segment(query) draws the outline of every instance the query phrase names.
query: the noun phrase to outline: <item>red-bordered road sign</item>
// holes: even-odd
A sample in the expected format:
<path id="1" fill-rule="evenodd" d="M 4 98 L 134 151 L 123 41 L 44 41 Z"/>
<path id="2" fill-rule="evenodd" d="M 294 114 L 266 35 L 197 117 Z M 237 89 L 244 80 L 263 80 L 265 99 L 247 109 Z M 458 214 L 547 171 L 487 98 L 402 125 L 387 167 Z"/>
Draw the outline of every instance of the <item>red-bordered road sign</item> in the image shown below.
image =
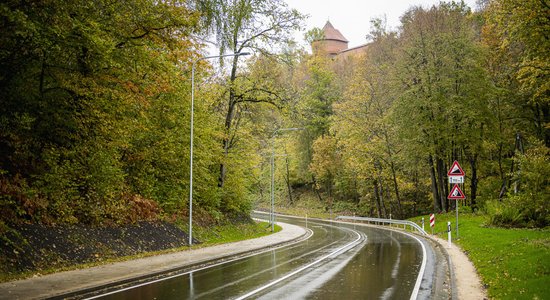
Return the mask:
<path id="1" fill-rule="evenodd" d="M 458 184 L 455 184 L 451 190 L 447 198 L 453 200 L 459 200 L 464 199 L 466 198 L 464 194 L 459 187 Z"/>
<path id="2" fill-rule="evenodd" d="M 458 161 L 455 160 L 452 165 L 447 174 L 449 176 L 465 176 L 465 174 L 463 170 L 459 164 Z"/>

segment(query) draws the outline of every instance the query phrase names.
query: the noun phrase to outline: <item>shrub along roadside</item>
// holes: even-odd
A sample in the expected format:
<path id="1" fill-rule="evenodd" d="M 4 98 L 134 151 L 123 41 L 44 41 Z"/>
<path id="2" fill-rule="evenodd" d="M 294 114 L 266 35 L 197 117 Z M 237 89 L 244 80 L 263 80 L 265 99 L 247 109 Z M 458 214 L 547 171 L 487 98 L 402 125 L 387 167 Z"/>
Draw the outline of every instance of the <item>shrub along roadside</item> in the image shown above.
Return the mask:
<path id="1" fill-rule="evenodd" d="M 456 235 L 456 214 L 452 213 L 436 215 L 436 222 L 434 233 L 447 240 L 446 226 L 447 222 L 451 222 L 453 242 L 457 243 L 465 252 L 474 264 L 488 292 L 489 297 L 495 299 L 543 299 L 550 294 L 550 228 L 540 229 L 510 229 L 491 227 L 487 227 L 488 220 L 486 216 L 459 212 L 459 239 L 455 241 Z M 424 217 L 426 231 L 430 234 L 429 216 L 420 216 L 410 219 L 420 224 L 420 218 Z"/>

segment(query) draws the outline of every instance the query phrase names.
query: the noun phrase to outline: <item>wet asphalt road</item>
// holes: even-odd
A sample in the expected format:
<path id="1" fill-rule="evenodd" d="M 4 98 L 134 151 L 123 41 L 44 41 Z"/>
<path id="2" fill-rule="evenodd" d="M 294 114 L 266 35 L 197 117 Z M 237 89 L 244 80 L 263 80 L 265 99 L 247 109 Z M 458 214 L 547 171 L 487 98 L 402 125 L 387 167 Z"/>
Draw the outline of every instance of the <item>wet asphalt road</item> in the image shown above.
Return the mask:
<path id="1" fill-rule="evenodd" d="M 313 235 L 306 240 L 250 256 L 176 275 L 171 278 L 138 287 L 128 287 L 124 290 L 106 295 L 98 295 L 98 299 L 298 299 L 409 299 L 418 293 L 418 299 L 448 299 L 449 295 L 444 278 L 447 271 L 442 263 L 442 258 L 429 242 L 398 232 L 377 228 L 315 220 L 306 221 L 298 218 L 278 217 L 278 221 L 294 224 L 308 228 Z"/>

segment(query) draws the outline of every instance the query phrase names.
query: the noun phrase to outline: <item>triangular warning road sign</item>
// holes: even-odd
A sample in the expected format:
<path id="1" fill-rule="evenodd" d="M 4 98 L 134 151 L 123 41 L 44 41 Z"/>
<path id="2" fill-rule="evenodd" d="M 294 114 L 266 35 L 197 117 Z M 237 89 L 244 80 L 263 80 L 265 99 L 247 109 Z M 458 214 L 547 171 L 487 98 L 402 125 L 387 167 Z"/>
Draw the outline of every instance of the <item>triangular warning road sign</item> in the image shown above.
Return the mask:
<path id="1" fill-rule="evenodd" d="M 465 176 L 465 174 L 458 162 L 458 161 L 454 160 L 453 164 L 449 170 L 447 175 L 450 176 Z"/>
<path id="2" fill-rule="evenodd" d="M 447 198 L 453 200 L 457 200 L 464 199 L 466 198 L 464 194 L 459 187 L 458 184 L 455 184 L 451 190 Z"/>

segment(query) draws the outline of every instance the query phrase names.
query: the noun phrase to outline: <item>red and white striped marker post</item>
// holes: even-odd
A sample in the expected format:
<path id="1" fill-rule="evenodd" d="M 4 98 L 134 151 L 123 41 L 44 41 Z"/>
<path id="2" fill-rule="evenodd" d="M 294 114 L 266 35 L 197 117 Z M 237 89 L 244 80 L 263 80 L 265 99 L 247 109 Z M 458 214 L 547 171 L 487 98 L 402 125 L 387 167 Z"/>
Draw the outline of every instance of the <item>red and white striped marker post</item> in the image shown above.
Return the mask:
<path id="1" fill-rule="evenodd" d="M 433 236 L 433 229 L 435 225 L 435 216 L 434 214 L 430 214 L 430 225 L 432 233 Z"/>

